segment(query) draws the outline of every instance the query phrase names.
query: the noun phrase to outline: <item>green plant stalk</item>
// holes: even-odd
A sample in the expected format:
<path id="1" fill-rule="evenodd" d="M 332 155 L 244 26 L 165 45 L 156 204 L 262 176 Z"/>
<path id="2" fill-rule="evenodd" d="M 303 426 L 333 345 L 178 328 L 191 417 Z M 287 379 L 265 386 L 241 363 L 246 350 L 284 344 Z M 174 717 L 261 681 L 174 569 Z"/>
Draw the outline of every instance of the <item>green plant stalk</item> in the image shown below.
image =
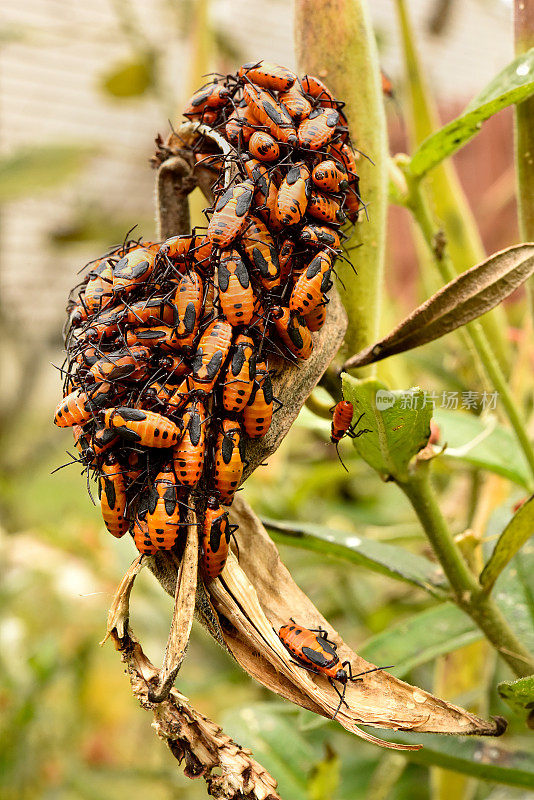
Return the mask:
<path id="1" fill-rule="evenodd" d="M 310 73 L 320 77 L 334 94 L 345 102 L 352 139 L 358 149 L 372 158 L 374 165 L 362 157 L 359 162 L 360 184 L 365 201 L 369 204 L 369 222 L 362 213 L 362 221 L 355 226 L 349 246 L 362 245 L 353 253 L 357 274 L 356 278 L 348 264 L 338 261 L 335 268 L 340 276 L 340 293 L 349 318 L 349 325 L 345 341 L 348 352 L 356 352 L 376 340 L 379 328 L 384 266 L 388 181 L 387 177 L 388 161 L 387 131 L 379 70 L 379 62 L 371 20 L 365 0 L 295 0 L 295 32 L 296 50 L 299 73 Z M 325 44 L 335 42 L 335 47 Z"/>
<path id="2" fill-rule="evenodd" d="M 332 418 L 331 406 L 335 403 L 332 399 L 331 405 L 317 398 L 313 392 L 308 398 L 305 403 L 306 408 L 307 408 L 318 417 L 326 419 L 330 421 Z"/>
<path id="3" fill-rule="evenodd" d="M 508 664 L 515 674 L 520 677 L 532 674 L 534 670 L 534 658 L 517 638 L 503 615 L 491 597 L 485 594 L 463 559 L 441 510 L 430 482 L 430 462 L 421 462 L 406 481 L 396 481 L 411 503 L 453 589 L 455 602 L 477 625 L 494 648 Z"/>
<path id="4" fill-rule="evenodd" d="M 516 170 L 518 189 L 518 218 L 520 234 L 523 241 L 534 241 L 534 96 L 515 106 L 515 148 Z M 534 46 L 534 8 L 532 4 L 521 0 L 514 0 L 514 14 L 515 51 L 518 56 Z M 530 301 L 531 315 L 534 321 L 534 283 L 531 279 L 526 286 Z"/>
<path id="5" fill-rule="evenodd" d="M 480 320 L 466 324 L 465 329 L 477 354 L 491 384 L 499 394 L 499 399 L 528 462 L 534 479 L 534 447 L 530 440 L 525 426 L 509 388 L 505 377 L 492 347 L 489 342 Z M 450 259 L 447 247 L 439 241 L 439 231 L 433 221 L 419 182 L 411 179 L 406 169 L 405 173 L 408 194 L 406 204 L 413 214 L 420 228 L 424 238 L 433 256 L 444 282 L 448 282 L 454 278 L 456 274 Z"/>
<path id="6" fill-rule="evenodd" d="M 483 260 L 486 255 L 474 217 L 452 162 L 447 161 L 434 169 L 426 178 L 425 187 L 435 214 L 445 232 L 449 245 L 451 261 L 455 271 L 459 273 Z M 412 149 L 441 127 L 436 107 L 425 80 L 415 45 L 413 31 L 404 0 L 396 0 L 407 75 L 410 104 L 409 126 Z M 509 346 L 504 336 L 506 318 L 502 308 L 497 308 L 482 317 L 481 321 L 486 335 L 496 353 L 502 369 L 506 374 L 510 361 Z"/>

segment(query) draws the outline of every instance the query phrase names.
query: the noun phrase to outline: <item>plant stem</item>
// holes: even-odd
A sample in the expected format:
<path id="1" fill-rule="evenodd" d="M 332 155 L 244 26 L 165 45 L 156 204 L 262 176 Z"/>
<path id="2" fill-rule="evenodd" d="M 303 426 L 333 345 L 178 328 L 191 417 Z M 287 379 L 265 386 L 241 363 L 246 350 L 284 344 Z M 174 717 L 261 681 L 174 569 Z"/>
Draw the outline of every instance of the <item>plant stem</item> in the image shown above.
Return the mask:
<path id="1" fill-rule="evenodd" d="M 317 416 L 328 420 L 332 420 L 331 404 L 326 403 L 318 398 L 313 392 L 306 400 L 305 405 L 309 410 Z"/>
<path id="2" fill-rule="evenodd" d="M 411 503 L 453 589 L 455 602 L 464 612 L 468 614 L 483 632 L 487 639 L 511 668 L 517 676 L 522 677 L 534 673 L 534 658 L 517 638 L 500 610 L 492 598 L 483 592 L 475 577 L 468 568 L 455 543 L 449 527 L 439 507 L 436 496 L 430 483 L 429 462 L 422 462 L 406 481 L 397 483 Z"/>
<path id="3" fill-rule="evenodd" d="M 499 398 L 534 477 L 534 447 L 529 438 L 525 425 L 510 391 L 506 379 L 480 322 L 475 320 L 464 327 L 467 333 L 491 384 L 499 394 Z M 456 273 L 451 263 L 446 244 L 440 236 L 440 232 L 435 225 L 419 182 L 410 178 L 407 168 L 405 172 L 408 191 L 406 205 L 412 211 L 444 281 L 448 282 L 454 278 Z"/>
<path id="4" fill-rule="evenodd" d="M 295 45 L 299 72 L 317 75 L 337 97 L 345 102 L 351 136 L 355 145 L 375 163 L 362 156 L 358 163 L 362 196 L 369 205 L 369 219 L 360 211 L 362 219 L 354 228 L 349 245 L 360 248 L 354 250 L 355 276 L 350 266 L 340 260 L 335 267 L 340 277 L 339 290 L 349 321 L 345 342 L 348 353 L 357 352 L 377 339 L 383 290 L 388 185 L 387 181 L 388 153 L 386 122 L 379 70 L 379 61 L 371 18 L 366 0 L 295 0 Z M 336 46 L 324 46 L 328 42 Z"/>

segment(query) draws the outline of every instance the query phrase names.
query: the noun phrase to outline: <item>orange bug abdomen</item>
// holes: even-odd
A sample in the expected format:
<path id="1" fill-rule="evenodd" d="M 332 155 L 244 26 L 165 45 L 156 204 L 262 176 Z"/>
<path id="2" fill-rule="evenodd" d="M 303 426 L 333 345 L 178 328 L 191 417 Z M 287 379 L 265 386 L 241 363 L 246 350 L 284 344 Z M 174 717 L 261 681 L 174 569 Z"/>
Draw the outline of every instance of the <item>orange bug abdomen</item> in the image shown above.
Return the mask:
<path id="1" fill-rule="evenodd" d="M 237 236 L 243 231 L 247 224 L 247 216 L 252 200 L 254 192 L 254 184 L 250 181 L 245 181 L 229 188 L 219 197 L 215 206 L 215 210 L 208 227 L 207 235 L 211 242 L 217 246 L 223 248 L 228 247 Z"/>
<path id="2" fill-rule="evenodd" d="M 242 334 L 237 337 L 234 347 L 234 351 L 224 378 L 222 399 L 224 408 L 229 412 L 240 413 L 249 401 L 253 388 L 255 373 L 255 348 L 253 339 L 249 336 Z"/>
<path id="3" fill-rule="evenodd" d="M 61 400 L 56 408 L 54 416 L 54 423 L 59 427 L 70 427 L 76 424 L 82 425 L 93 417 L 93 412 L 91 409 L 91 403 L 86 393 L 76 389 Z"/>
<path id="4" fill-rule="evenodd" d="M 178 479 L 181 484 L 192 488 L 196 486 L 201 476 L 205 453 L 205 431 L 206 415 L 204 407 L 200 401 L 194 401 L 187 407 L 183 414 L 184 434 L 179 444 L 174 447 L 173 454 L 174 468 Z"/>
<path id="5" fill-rule="evenodd" d="M 306 269 L 299 277 L 292 291 L 289 302 L 290 311 L 304 315 L 311 313 L 324 300 L 324 296 L 331 286 L 332 259 L 328 251 L 321 251 L 312 260 Z"/>
<path id="6" fill-rule="evenodd" d="M 287 91 L 295 83 L 297 76 L 287 68 L 264 61 L 258 62 L 249 62 L 245 64 L 239 69 L 238 74 L 239 78 L 245 78 L 263 88 L 278 91 Z"/>
<path id="7" fill-rule="evenodd" d="M 275 215 L 281 225 L 287 226 L 299 223 L 307 210 L 311 187 L 310 182 L 310 173 L 308 168 L 302 161 L 291 168 L 282 182 L 277 195 Z"/>
<path id="8" fill-rule="evenodd" d="M 171 464 L 167 464 L 157 476 L 148 494 L 148 502 L 147 521 L 149 538 L 158 550 L 169 550 L 175 545 L 180 535 L 180 507 L 178 495 L 178 489 Z"/>
<path id="9" fill-rule="evenodd" d="M 215 462 L 213 488 L 223 503 L 230 504 L 239 485 L 243 470 L 243 462 L 241 452 L 241 428 L 239 423 L 231 420 L 223 420 L 221 429 L 218 434 L 215 450 Z"/>
<path id="10" fill-rule="evenodd" d="M 252 134 L 248 144 L 251 155 L 261 161 L 270 162 L 277 160 L 280 154 L 279 146 L 275 139 L 268 133 L 261 131 L 257 131 Z"/>
<path id="11" fill-rule="evenodd" d="M 332 197 L 328 197 L 319 192 L 312 191 L 309 201 L 308 208 L 308 213 L 312 216 L 325 222 L 333 224 L 345 222 L 345 214 L 341 209 L 338 201 Z"/>
<path id="12" fill-rule="evenodd" d="M 219 300 L 223 314 L 231 325 L 236 327 L 250 324 L 253 312 L 253 292 L 247 268 L 236 249 L 221 252 L 218 268 L 218 278 Z"/>
<path id="13" fill-rule="evenodd" d="M 343 400 L 338 402 L 334 408 L 331 426 L 331 442 L 334 444 L 338 444 L 343 437 L 347 434 L 351 426 L 354 413 L 354 409 L 353 404 L 349 401 Z"/>
<path id="14" fill-rule="evenodd" d="M 124 476 L 117 459 L 113 454 L 108 454 L 101 468 L 102 473 L 99 479 L 100 498 L 102 515 L 107 529 L 113 536 L 120 538 L 125 534 L 128 528 L 128 523 L 125 516 L 127 502 Z"/>
<path id="15" fill-rule="evenodd" d="M 212 390 L 228 354 L 231 345 L 233 328 L 226 320 L 217 319 L 210 324 L 203 334 L 199 342 L 197 351 L 192 362 L 193 372 L 190 380 L 191 388 L 201 390 L 207 393 Z"/>
<path id="16" fill-rule="evenodd" d="M 316 165 L 312 171 L 312 181 L 319 189 L 329 192 L 335 192 L 344 191 L 348 186 L 348 177 L 346 172 L 336 165 L 336 162 L 332 160 L 325 160 Z"/>
<path id="17" fill-rule="evenodd" d="M 224 568 L 228 556 L 231 532 L 228 516 L 228 512 L 224 510 L 215 497 L 210 497 L 203 521 L 201 538 L 202 552 L 202 568 L 206 577 L 212 580 L 219 576 Z"/>
<path id="18" fill-rule="evenodd" d="M 162 448 L 175 446 L 183 432 L 181 427 L 162 415 L 157 413 L 128 407 L 111 407 L 104 412 L 104 420 L 106 427 L 115 429 L 119 434 L 129 441 L 148 447 Z"/>
<path id="19" fill-rule="evenodd" d="M 314 150 L 319 150 L 329 143 L 335 134 L 337 126 L 339 122 L 339 113 L 336 109 L 330 108 L 326 109 L 322 108 L 317 108 L 311 112 L 309 116 L 300 123 L 298 130 L 298 138 L 300 146 Z"/>
<path id="20" fill-rule="evenodd" d="M 244 99 L 252 110 L 254 115 L 263 126 L 267 127 L 270 134 L 277 140 L 296 147 L 298 142 L 296 130 L 291 117 L 285 108 L 278 103 L 269 93 L 247 83 L 244 88 Z"/>
<path id="21" fill-rule="evenodd" d="M 273 394 L 271 378 L 266 362 L 258 362 L 256 365 L 256 373 L 252 392 L 248 402 L 243 411 L 243 423 L 245 431 L 250 438 L 259 438 L 265 435 L 269 429 L 271 423 L 273 412 Z"/>
<path id="22" fill-rule="evenodd" d="M 275 324 L 277 332 L 280 338 L 289 350 L 297 357 L 303 359 L 307 359 L 311 354 L 313 350 L 313 342 L 310 331 L 299 317 L 291 315 L 288 308 L 279 306 L 271 308 L 271 314 Z"/>

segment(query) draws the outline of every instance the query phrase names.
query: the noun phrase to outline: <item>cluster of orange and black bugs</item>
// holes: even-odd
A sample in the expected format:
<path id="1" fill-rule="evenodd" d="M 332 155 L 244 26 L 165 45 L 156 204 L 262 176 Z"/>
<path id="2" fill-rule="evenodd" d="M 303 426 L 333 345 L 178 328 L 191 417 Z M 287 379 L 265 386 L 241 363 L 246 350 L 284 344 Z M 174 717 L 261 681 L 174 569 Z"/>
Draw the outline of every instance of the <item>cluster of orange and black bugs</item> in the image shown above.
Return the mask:
<path id="1" fill-rule="evenodd" d="M 151 554 L 183 545 L 189 509 L 194 506 L 201 530 L 202 568 L 206 579 L 216 578 L 224 568 L 232 533 L 227 510 L 242 479 L 246 439 L 265 436 L 277 403 L 273 395 L 269 362 L 273 353 L 293 361 L 311 356 L 314 334 L 324 323 L 334 263 L 342 254 L 342 223 L 356 221 L 360 204 L 355 153 L 351 146 L 343 106 L 321 81 L 309 75 L 300 80 L 289 70 L 263 62 L 244 65 L 234 76 L 218 77 L 194 94 L 183 113 L 189 120 L 204 123 L 230 143 L 229 153 L 214 152 L 213 140 L 200 133 L 193 147 L 196 161 L 215 170 L 214 207 L 206 210 L 208 228 L 158 243 L 127 241 L 90 265 L 70 301 L 64 395 L 55 412 L 56 425 L 73 427 L 80 462 L 98 478 L 103 519 L 110 533 L 119 538 L 129 530 L 140 553 Z M 234 178 L 225 186 L 226 162 L 230 161 Z"/>

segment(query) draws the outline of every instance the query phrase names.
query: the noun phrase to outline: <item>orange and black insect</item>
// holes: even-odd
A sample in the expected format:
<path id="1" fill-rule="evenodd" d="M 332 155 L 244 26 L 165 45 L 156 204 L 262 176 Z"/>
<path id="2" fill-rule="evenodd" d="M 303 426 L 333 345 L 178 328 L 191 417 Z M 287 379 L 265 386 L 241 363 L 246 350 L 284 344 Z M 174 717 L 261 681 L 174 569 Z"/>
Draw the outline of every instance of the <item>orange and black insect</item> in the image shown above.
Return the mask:
<path id="1" fill-rule="evenodd" d="M 153 250 L 146 247 L 139 247 L 129 252 L 120 260 L 115 265 L 113 269 L 113 292 L 126 294 L 130 292 L 151 275 L 154 265 L 156 254 Z"/>
<path id="2" fill-rule="evenodd" d="M 277 160 L 280 155 L 280 149 L 278 144 L 274 138 L 268 133 L 261 131 L 257 131 L 252 134 L 248 144 L 249 151 L 253 157 L 265 162 L 272 162 Z"/>
<path id="3" fill-rule="evenodd" d="M 309 116 L 312 110 L 312 106 L 302 92 L 299 85 L 296 81 L 291 88 L 285 92 L 279 94 L 278 98 L 280 103 L 287 111 L 293 120 L 297 123 Z"/>
<path id="4" fill-rule="evenodd" d="M 269 226 L 270 230 L 276 232 L 280 230 L 281 226 L 276 216 L 276 202 L 278 191 L 278 182 L 276 170 L 267 168 L 267 165 L 262 163 L 256 159 L 250 157 L 243 160 L 244 167 L 247 174 L 253 182 L 255 187 L 254 197 L 255 211 Z"/>
<path id="5" fill-rule="evenodd" d="M 287 91 L 295 83 L 297 76 L 287 68 L 264 61 L 257 62 L 249 62 L 245 64 L 238 70 L 238 78 L 245 78 L 263 88 L 275 91 Z"/>
<path id="6" fill-rule="evenodd" d="M 328 251 L 320 251 L 312 260 L 308 266 L 298 279 L 292 291 L 289 302 L 289 308 L 291 312 L 306 315 L 314 311 L 324 300 L 326 294 L 331 287 L 332 258 Z"/>
<path id="7" fill-rule="evenodd" d="M 230 525 L 227 512 L 223 508 L 215 496 L 209 496 L 201 533 L 202 559 L 202 568 L 205 575 L 208 579 L 213 580 L 220 575 L 224 568 L 228 556 L 230 540 L 232 535 L 238 527 Z"/>
<path id="8" fill-rule="evenodd" d="M 214 460 L 213 488 L 222 502 L 230 505 L 241 480 L 243 470 L 242 439 L 241 427 L 239 422 L 227 419 L 223 421 L 217 437 Z"/>
<path id="9" fill-rule="evenodd" d="M 307 245 L 328 246 L 335 250 L 339 250 L 341 246 L 341 239 L 338 231 L 328 225 L 308 224 L 301 229 L 299 238 Z"/>
<path id="10" fill-rule="evenodd" d="M 142 346 L 136 346 L 127 349 L 107 354 L 90 367 L 89 372 L 97 382 L 107 381 L 132 380 L 142 377 L 147 371 L 150 354 L 150 350 L 146 347 Z"/>
<path id="11" fill-rule="evenodd" d="M 312 191 L 309 199 L 308 208 L 308 213 L 315 218 L 330 224 L 339 224 L 345 221 L 346 216 L 341 207 L 339 202 L 334 198 L 323 194 L 317 191 Z"/>
<path id="12" fill-rule="evenodd" d="M 346 171 L 342 169 L 332 160 L 325 160 L 316 165 L 312 171 L 312 182 L 320 189 L 327 192 L 332 192 L 336 193 L 347 189 L 349 184 Z"/>
<path id="13" fill-rule="evenodd" d="M 176 355 L 166 354 L 158 358 L 158 366 L 167 372 L 166 378 L 167 382 L 175 383 L 182 377 L 190 372 L 190 368 L 187 362 L 180 356 Z"/>
<path id="14" fill-rule="evenodd" d="M 321 303 L 310 313 L 305 315 L 303 318 L 308 328 L 311 332 L 317 332 L 322 328 L 326 319 L 326 303 Z"/>
<path id="15" fill-rule="evenodd" d="M 112 407 L 105 410 L 104 415 L 104 422 L 106 427 L 115 429 L 127 441 L 148 447 L 162 448 L 173 447 L 179 440 L 183 432 L 183 424 L 178 425 L 159 413 L 127 407 Z"/>
<path id="16" fill-rule="evenodd" d="M 339 698 L 339 704 L 333 716 L 336 717 L 342 705 L 347 705 L 345 701 L 346 686 L 348 682 L 361 681 L 364 675 L 384 669 L 384 667 L 375 668 L 353 675 L 351 663 L 348 661 L 340 662 L 335 643 L 330 640 L 326 631 L 321 627 L 314 629 L 309 629 L 299 625 L 291 618 L 291 622 L 281 627 L 278 633 L 279 638 L 298 665 L 311 672 L 325 676 L 336 692 Z M 338 689 L 337 682 L 343 686 L 342 690 Z"/>
<path id="17" fill-rule="evenodd" d="M 179 444 L 176 445 L 173 451 L 173 459 L 176 476 L 182 485 L 194 488 L 197 484 L 202 473 L 205 453 L 205 443 L 206 435 L 205 431 L 206 415 L 203 404 L 198 400 L 193 400 L 185 409 L 182 419 L 184 427 L 184 434 Z"/>
<path id="18" fill-rule="evenodd" d="M 146 496 L 141 501 L 135 518 L 132 533 L 135 545 L 140 553 L 146 555 L 154 555 L 158 549 L 151 540 L 148 528 L 147 515 L 148 510 Z"/>
<path id="19" fill-rule="evenodd" d="M 319 150 L 327 145 L 334 137 L 340 119 L 338 110 L 332 108 L 317 108 L 312 111 L 307 118 L 300 123 L 298 130 L 298 141 L 300 146 L 306 148 L 313 150 Z"/>
<path id="20" fill-rule="evenodd" d="M 112 297 L 113 281 L 113 273 L 111 261 L 107 257 L 99 260 L 89 273 L 89 279 L 83 295 L 83 306 L 88 314 L 94 314 L 106 306 L 110 301 Z"/>
<path id="21" fill-rule="evenodd" d="M 122 318 L 126 324 L 133 326 L 147 326 L 165 324 L 176 324 L 176 310 L 174 304 L 170 301 L 160 297 L 155 297 L 149 299 L 135 302 L 126 307 Z"/>
<path id="22" fill-rule="evenodd" d="M 150 348 L 157 346 L 164 351 L 176 351 L 181 345 L 177 335 L 176 327 L 165 325 L 149 327 L 144 326 L 127 331 L 126 338 L 127 345 L 132 349 L 134 345 Z"/>
<path id="23" fill-rule="evenodd" d="M 266 361 L 256 363 L 255 374 L 255 378 L 251 395 L 248 402 L 243 411 L 243 424 L 245 431 L 250 438 L 259 438 L 265 435 L 270 427 L 273 413 L 274 403 L 273 392 L 271 378 Z"/>
<path id="24" fill-rule="evenodd" d="M 269 92 L 259 89 L 251 84 L 247 84 L 244 88 L 244 99 L 252 110 L 254 115 L 263 126 L 267 127 L 268 131 L 275 139 L 291 146 L 297 146 L 298 140 L 295 127 L 292 119 L 288 112 Z"/>
<path id="25" fill-rule="evenodd" d="M 102 516 L 107 529 L 116 538 L 122 537 L 128 529 L 128 523 L 125 517 L 127 501 L 124 476 L 117 457 L 110 452 L 105 459 L 101 469 L 101 475 L 99 479 L 99 486 Z"/>
<path id="26" fill-rule="evenodd" d="M 225 320 L 217 319 L 212 322 L 204 332 L 199 342 L 197 350 L 192 362 L 193 371 L 190 381 L 192 389 L 203 390 L 206 394 L 212 390 L 228 354 L 231 345 L 233 330 L 231 325 Z"/>
<path id="27" fill-rule="evenodd" d="M 94 417 L 94 412 L 92 404 L 87 394 L 77 389 L 76 389 L 61 400 L 56 408 L 54 416 L 54 423 L 59 427 L 71 427 L 77 424 L 82 425 Z"/>
<path id="28" fill-rule="evenodd" d="M 149 491 L 147 501 L 147 526 L 149 538 L 158 550 L 170 550 L 176 543 L 180 535 L 180 507 L 179 492 L 171 461 L 162 468 Z"/>
<path id="29" fill-rule="evenodd" d="M 189 117 L 197 117 L 202 116 L 204 111 L 220 109 L 226 105 L 229 100 L 230 92 L 228 88 L 218 82 L 213 82 L 195 92 L 187 104 L 183 112 L 184 116 Z"/>
<path id="30" fill-rule="evenodd" d="M 331 144 L 329 150 L 332 156 L 343 165 L 349 175 L 349 178 L 358 178 L 356 160 L 356 155 L 353 149 L 345 143 L 341 144 Z"/>
<path id="31" fill-rule="evenodd" d="M 284 285 L 291 273 L 292 267 L 292 260 L 295 244 L 292 239 L 286 239 L 281 245 L 278 256 L 280 267 L 280 282 Z"/>
<path id="32" fill-rule="evenodd" d="M 350 401 L 342 400 L 337 403 L 333 409 L 333 416 L 331 426 L 331 441 L 336 447 L 337 452 L 343 467 L 347 469 L 344 464 L 339 455 L 338 445 L 342 438 L 346 436 L 350 438 L 357 438 L 365 433 L 369 433 L 370 429 L 363 429 L 356 431 L 357 426 L 365 414 L 361 414 L 353 425 L 352 421 L 354 414 L 354 409 L 353 405 Z"/>
<path id="33" fill-rule="evenodd" d="M 275 323 L 276 330 L 280 338 L 289 350 L 298 358 L 305 359 L 309 358 L 313 350 L 313 341 L 310 332 L 301 317 L 291 314 L 288 307 L 275 306 L 271 308 L 271 316 Z"/>
<path id="34" fill-rule="evenodd" d="M 243 99 L 240 104 L 234 109 L 227 122 L 225 127 L 226 137 L 231 144 L 235 147 L 239 147 L 240 143 L 247 144 L 259 123 L 252 110 Z"/>
<path id="35" fill-rule="evenodd" d="M 253 389 L 256 374 L 255 355 L 255 347 L 253 339 L 248 335 L 240 334 L 236 339 L 233 349 L 233 353 L 224 377 L 222 397 L 223 406 L 228 412 L 240 413 L 248 403 Z"/>
<path id="36" fill-rule="evenodd" d="M 291 168 L 282 182 L 277 195 L 275 215 L 281 225 L 286 226 L 297 224 L 301 221 L 307 209 L 311 190 L 310 172 L 307 166 L 304 162 L 300 162 Z"/>
<path id="37" fill-rule="evenodd" d="M 253 309 L 253 292 L 248 271 L 238 251 L 234 249 L 221 251 L 217 274 L 218 278 L 219 300 L 222 312 L 232 327 L 248 325 L 252 319 Z"/>
<path id="38" fill-rule="evenodd" d="M 229 187 L 219 198 L 216 203 L 214 213 L 208 226 L 207 235 L 213 244 L 222 248 L 228 247 L 244 229 L 248 222 L 247 216 L 252 200 L 254 192 L 254 184 L 250 181 L 245 181 L 234 186 Z"/>
<path id="39" fill-rule="evenodd" d="M 343 210 L 348 220 L 354 224 L 358 219 L 360 206 L 361 204 L 359 195 L 358 182 L 353 182 L 345 196 L 343 207 Z"/>
<path id="40" fill-rule="evenodd" d="M 174 299 L 177 316 L 177 323 L 175 327 L 175 336 L 181 348 L 186 349 L 190 348 L 196 336 L 203 305 L 203 280 L 195 271 L 191 270 L 181 277 Z"/>
<path id="41" fill-rule="evenodd" d="M 336 108 L 338 104 L 333 95 L 323 82 L 314 76 L 310 75 L 305 75 L 300 82 L 305 93 L 317 100 L 325 107 Z"/>
<path id="42" fill-rule="evenodd" d="M 279 284 L 280 268 L 277 250 L 274 240 L 268 228 L 263 221 L 254 216 L 250 216 L 248 225 L 240 240 L 240 245 L 251 263 L 258 271 L 262 284 L 268 291 Z"/>

